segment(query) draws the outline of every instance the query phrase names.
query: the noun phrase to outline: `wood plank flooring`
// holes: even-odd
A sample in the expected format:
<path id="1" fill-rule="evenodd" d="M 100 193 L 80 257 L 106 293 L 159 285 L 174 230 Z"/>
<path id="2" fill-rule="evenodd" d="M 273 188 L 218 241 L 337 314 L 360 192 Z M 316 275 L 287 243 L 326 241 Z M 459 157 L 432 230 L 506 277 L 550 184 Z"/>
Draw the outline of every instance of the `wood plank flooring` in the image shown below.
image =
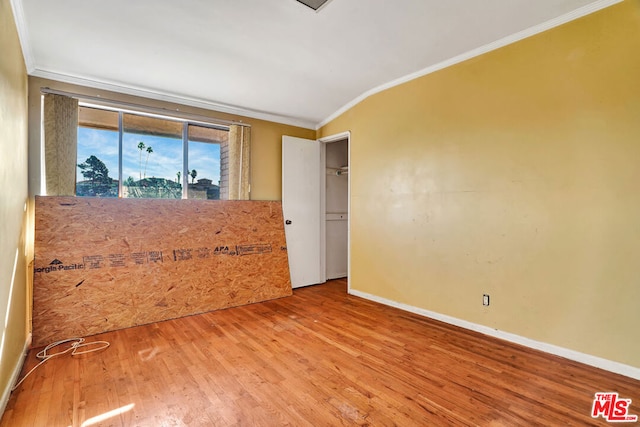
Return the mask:
<path id="1" fill-rule="evenodd" d="M 632 399 L 630 414 L 640 414 L 640 382 L 348 295 L 344 279 L 296 290 L 292 297 L 137 327 L 89 337 L 86 341 L 107 340 L 112 345 L 101 353 L 53 358 L 35 371 L 12 395 L 0 426 L 338 426 L 342 425 L 399 426 L 477 425 L 482 426 L 549 425 L 607 425 L 606 420 L 590 418 L 594 392 L 615 391 L 622 397 Z M 36 364 L 35 350 L 30 352 L 23 373 Z"/>

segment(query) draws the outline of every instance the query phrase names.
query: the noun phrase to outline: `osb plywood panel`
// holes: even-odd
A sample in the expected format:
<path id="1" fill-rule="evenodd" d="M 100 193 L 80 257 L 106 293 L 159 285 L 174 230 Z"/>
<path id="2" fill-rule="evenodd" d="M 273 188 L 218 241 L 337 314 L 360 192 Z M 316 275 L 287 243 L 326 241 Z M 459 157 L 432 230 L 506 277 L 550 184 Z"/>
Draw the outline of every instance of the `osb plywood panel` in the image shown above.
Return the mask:
<path id="1" fill-rule="evenodd" d="M 94 334 L 224 308 L 252 303 L 292 295 L 281 206 L 280 202 L 79 198 L 73 197 L 36 197 L 36 205 L 33 322 L 33 346 L 41 346 L 60 339 Z"/>

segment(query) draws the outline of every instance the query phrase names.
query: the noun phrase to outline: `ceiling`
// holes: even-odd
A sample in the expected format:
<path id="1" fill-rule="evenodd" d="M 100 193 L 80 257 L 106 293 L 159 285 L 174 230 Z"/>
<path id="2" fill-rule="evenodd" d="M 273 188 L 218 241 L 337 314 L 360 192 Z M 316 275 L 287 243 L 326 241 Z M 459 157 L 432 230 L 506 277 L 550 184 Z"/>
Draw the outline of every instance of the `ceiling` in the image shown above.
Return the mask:
<path id="1" fill-rule="evenodd" d="M 616 3 L 612 0 L 332 0 L 316 12 L 294 0 L 121 0 L 98 1 L 76 0 L 11 0 L 29 74 L 82 85 L 166 100 L 312 128 L 319 126 L 372 93 L 512 42 Z"/>

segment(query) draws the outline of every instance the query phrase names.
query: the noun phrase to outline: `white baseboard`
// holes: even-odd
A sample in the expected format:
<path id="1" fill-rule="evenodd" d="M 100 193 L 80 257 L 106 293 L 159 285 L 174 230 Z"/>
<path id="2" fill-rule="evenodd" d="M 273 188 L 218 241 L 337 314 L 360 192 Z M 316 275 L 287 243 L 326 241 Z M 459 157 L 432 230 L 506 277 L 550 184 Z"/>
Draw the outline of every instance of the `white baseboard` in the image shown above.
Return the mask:
<path id="1" fill-rule="evenodd" d="M 11 394 L 11 390 L 17 382 L 28 353 L 29 348 L 31 344 L 32 336 L 33 335 L 29 334 L 24 344 L 21 356 L 14 367 L 10 380 L 5 386 L 0 401 L 0 418 L 1 418 L 5 410 L 9 400 Z"/>
<path id="2" fill-rule="evenodd" d="M 595 356 L 568 349 L 499 330 L 439 313 L 401 303 L 374 295 L 352 289 L 348 289 L 349 294 L 420 315 L 439 321 L 501 339 L 568 359 L 632 378 L 640 380 L 640 368 L 635 367 Z"/>

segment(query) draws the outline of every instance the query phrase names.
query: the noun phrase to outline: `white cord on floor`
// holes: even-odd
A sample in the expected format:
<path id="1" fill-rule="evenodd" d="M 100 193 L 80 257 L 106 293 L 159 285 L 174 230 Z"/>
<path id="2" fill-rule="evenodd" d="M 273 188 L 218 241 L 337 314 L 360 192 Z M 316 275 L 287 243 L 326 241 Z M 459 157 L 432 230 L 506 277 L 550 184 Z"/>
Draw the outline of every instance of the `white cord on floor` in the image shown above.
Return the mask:
<path id="1" fill-rule="evenodd" d="M 12 391 L 18 388 L 21 383 L 33 372 L 40 366 L 50 359 L 57 356 L 70 353 L 71 356 L 85 354 L 105 349 L 110 346 L 110 343 L 106 341 L 101 341 L 85 342 L 85 338 L 72 338 L 54 342 L 48 345 L 41 351 L 36 354 L 36 357 L 42 361 L 31 369 L 23 378 L 19 380 L 11 390 Z M 49 353 L 49 350 L 66 343 L 71 343 L 69 347 L 56 353 Z M 78 349 L 89 347 L 89 349 L 81 350 Z"/>

